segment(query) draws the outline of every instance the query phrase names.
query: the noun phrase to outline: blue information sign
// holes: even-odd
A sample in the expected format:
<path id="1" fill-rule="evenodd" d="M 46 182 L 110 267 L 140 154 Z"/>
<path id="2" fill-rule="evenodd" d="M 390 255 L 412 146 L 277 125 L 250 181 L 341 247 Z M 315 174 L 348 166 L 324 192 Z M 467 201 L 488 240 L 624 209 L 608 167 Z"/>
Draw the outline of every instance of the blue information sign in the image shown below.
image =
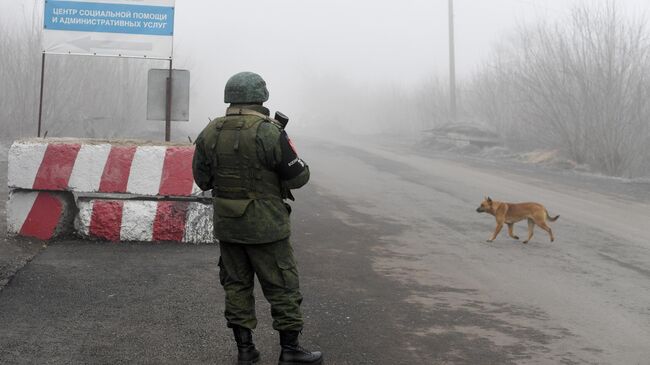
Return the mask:
<path id="1" fill-rule="evenodd" d="M 172 36 L 174 29 L 174 8 L 162 6 L 136 5 L 108 3 L 79 2 L 75 1 L 45 0 L 44 26 L 46 30 L 54 30 L 88 32 L 132 34 L 141 35 Z"/>

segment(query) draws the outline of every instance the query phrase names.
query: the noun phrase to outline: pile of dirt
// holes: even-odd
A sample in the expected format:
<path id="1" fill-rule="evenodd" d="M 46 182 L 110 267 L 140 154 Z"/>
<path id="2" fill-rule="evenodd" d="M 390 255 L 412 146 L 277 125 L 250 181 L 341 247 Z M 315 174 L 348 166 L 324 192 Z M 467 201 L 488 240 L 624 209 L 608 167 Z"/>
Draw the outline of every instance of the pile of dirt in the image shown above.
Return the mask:
<path id="1" fill-rule="evenodd" d="M 520 161 L 527 163 L 547 166 L 560 169 L 588 172 L 590 171 L 588 166 L 579 164 L 576 162 L 563 156 L 560 150 L 535 150 L 530 152 L 522 153 L 517 156 Z"/>
<path id="2" fill-rule="evenodd" d="M 452 152 L 464 154 L 477 154 L 484 149 L 503 145 L 497 133 L 479 125 L 464 123 L 450 123 L 433 129 L 425 130 L 423 137 L 419 144 L 423 147 L 438 150 L 446 150 Z"/>
<path id="3" fill-rule="evenodd" d="M 512 151 L 505 147 L 501 146 L 496 146 L 492 147 L 483 148 L 479 153 L 479 155 L 484 158 L 491 159 L 497 159 L 510 158 L 514 155 Z"/>
<path id="4" fill-rule="evenodd" d="M 469 143 L 465 144 L 461 144 L 427 136 L 419 141 L 416 145 L 416 148 L 422 150 L 443 152 L 457 155 L 478 157 L 479 158 L 489 160 L 509 160 L 521 162 L 528 164 L 541 166 L 554 169 L 565 170 L 572 170 L 577 172 L 592 173 L 593 171 L 588 165 L 580 164 L 566 157 L 559 149 L 545 150 L 536 150 L 525 152 L 514 151 L 502 145 L 485 145 L 483 146 Z"/>

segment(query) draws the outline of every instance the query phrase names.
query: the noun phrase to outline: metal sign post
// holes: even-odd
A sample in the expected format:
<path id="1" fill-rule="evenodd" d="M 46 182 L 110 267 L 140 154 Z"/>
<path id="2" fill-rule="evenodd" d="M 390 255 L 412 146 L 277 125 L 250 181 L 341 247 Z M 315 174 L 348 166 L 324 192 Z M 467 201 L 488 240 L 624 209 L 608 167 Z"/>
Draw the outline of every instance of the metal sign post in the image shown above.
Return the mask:
<path id="1" fill-rule="evenodd" d="M 44 79 L 45 61 L 46 53 L 43 52 L 42 55 L 41 71 L 40 86 L 39 112 L 38 119 L 38 128 L 37 137 L 41 137 L 42 119 L 43 100 L 44 84 Z"/>
<path id="2" fill-rule="evenodd" d="M 171 121 L 189 121 L 190 77 L 190 72 L 187 70 L 174 70 L 172 62 L 170 59 L 169 69 L 150 69 L 148 75 L 147 108 L 147 119 L 152 120 L 165 121 L 166 135 L 166 139 L 170 140 Z"/>
<path id="3" fill-rule="evenodd" d="M 125 57 L 170 60 L 170 71 L 168 85 L 169 101 L 171 99 L 173 44 L 175 0 L 44 0 L 44 19 L 42 43 L 42 62 L 39 109 L 38 136 L 41 136 L 44 85 L 45 57 L 46 53 L 57 54 Z M 166 140 L 170 140 L 170 118 L 166 118 Z M 171 103 L 168 103 L 169 114 L 171 117 Z"/>
<path id="4" fill-rule="evenodd" d="M 170 60 L 169 67 L 169 74 L 166 80 L 166 107 L 165 130 L 165 141 L 169 143 L 171 136 L 171 124 L 172 102 L 172 91 L 173 93 L 172 85 L 173 87 L 172 80 L 172 60 Z"/>

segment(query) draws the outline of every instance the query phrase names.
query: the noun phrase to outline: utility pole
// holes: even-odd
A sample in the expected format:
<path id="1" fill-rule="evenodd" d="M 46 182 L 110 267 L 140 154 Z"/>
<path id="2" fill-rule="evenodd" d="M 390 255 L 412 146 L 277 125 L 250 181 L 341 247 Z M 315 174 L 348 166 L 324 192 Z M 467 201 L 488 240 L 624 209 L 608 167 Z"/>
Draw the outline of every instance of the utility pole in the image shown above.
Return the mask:
<path id="1" fill-rule="evenodd" d="M 457 122 L 457 114 L 456 91 L 456 76 L 455 53 L 454 26 L 454 19 L 453 0 L 449 0 L 449 6 L 448 4 L 449 14 L 449 56 L 450 78 L 450 122 Z"/>

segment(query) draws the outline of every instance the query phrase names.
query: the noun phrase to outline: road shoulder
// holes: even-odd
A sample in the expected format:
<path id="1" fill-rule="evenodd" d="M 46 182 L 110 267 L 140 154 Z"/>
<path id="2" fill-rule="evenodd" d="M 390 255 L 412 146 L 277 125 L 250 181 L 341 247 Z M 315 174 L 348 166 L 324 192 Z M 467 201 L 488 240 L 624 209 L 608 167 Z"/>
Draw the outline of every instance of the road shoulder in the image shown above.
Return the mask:
<path id="1" fill-rule="evenodd" d="M 46 247 L 43 243 L 39 241 L 22 239 L 9 237 L 2 237 L 0 244 L 0 292 L 9 283 L 18 272 Z"/>
<path id="2" fill-rule="evenodd" d="M 0 159 L 0 181 L 2 181 L 0 188 L 0 201 L 3 202 L 0 206 L 0 292 L 7 285 L 16 274 L 20 270 L 36 256 L 44 247 L 42 241 L 24 239 L 7 236 L 6 223 L 6 204 L 8 200 L 8 191 L 6 182 L 7 162 Z"/>

